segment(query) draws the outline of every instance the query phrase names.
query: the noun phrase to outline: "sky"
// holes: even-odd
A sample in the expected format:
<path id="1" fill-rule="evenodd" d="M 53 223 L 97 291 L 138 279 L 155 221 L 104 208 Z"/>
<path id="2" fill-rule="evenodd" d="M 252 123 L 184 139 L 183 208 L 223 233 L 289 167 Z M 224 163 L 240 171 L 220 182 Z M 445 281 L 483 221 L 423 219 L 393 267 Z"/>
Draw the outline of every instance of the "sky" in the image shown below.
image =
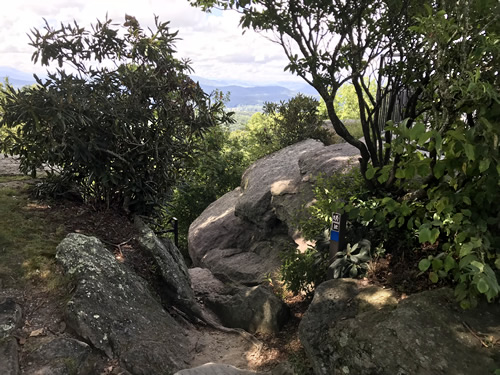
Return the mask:
<path id="1" fill-rule="evenodd" d="M 242 29 L 238 26 L 240 15 L 233 11 L 218 11 L 208 14 L 190 6 L 188 0 L 4 0 L 0 17 L 0 66 L 7 66 L 26 72 L 43 74 L 46 69 L 39 64 L 34 66 L 30 58 L 35 49 L 28 45 L 29 39 L 28 34 L 32 28 L 42 29 L 44 25 L 44 17 L 52 26 L 58 26 L 61 22 L 66 24 L 75 20 L 82 26 L 87 27 L 98 19 L 104 20 L 107 12 L 109 18 L 118 23 L 123 23 L 125 14 L 133 15 L 143 27 L 154 27 L 154 15 L 159 16 L 160 21 L 170 21 L 171 30 L 179 30 L 179 39 L 176 44 L 178 58 L 189 58 L 195 75 L 210 79 L 234 81 L 244 81 L 257 84 L 268 84 L 286 81 L 300 81 L 300 79 L 282 70 L 288 63 L 281 47 L 264 36 L 248 29 L 242 36 Z"/>

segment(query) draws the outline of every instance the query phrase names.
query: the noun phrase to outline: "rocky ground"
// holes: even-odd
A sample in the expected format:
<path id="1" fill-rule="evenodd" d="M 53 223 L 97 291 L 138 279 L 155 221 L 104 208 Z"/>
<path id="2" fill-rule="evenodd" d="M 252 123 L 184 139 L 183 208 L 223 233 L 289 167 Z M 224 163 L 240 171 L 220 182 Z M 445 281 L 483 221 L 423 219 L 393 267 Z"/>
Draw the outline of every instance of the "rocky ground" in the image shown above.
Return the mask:
<path id="1" fill-rule="evenodd" d="M 3 330 L 0 334 L 0 344 L 4 336 L 14 337 L 17 344 L 18 358 L 12 358 L 15 350 L 10 341 L 0 352 L 0 362 L 6 367 L 10 361 L 18 361 L 21 374 L 32 374 L 67 373 L 62 370 L 49 366 L 49 356 L 56 358 L 55 352 L 64 352 L 68 350 L 80 350 L 83 356 L 91 355 L 93 366 L 89 373 L 104 374 L 117 374 L 126 373 L 115 358 L 109 358 L 97 351 L 91 351 L 76 333 L 69 329 L 65 322 L 64 312 L 69 294 L 73 292 L 74 285 L 70 282 L 54 289 L 46 286 L 40 278 L 18 287 L 9 283 L 8 287 L 0 285 L 0 326 Z M 231 365 L 243 369 L 264 372 L 287 373 L 289 365 L 280 363 L 285 362 L 292 353 L 294 360 L 300 359 L 302 349 L 297 336 L 298 323 L 307 305 L 302 298 L 291 298 L 290 303 L 292 310 L 292 318 L 278 335 L 264 334 L 255 335 L 263 344 L 258 347 L 239 335 L 220 331 L 202 324 L 196 325 L 188 324 L 194 342 L 193 351 L 187 360 L 186 369 L 211 362 Z M 137 247 L 134 241 L 134 229 L 127 217 L 108 211 L 98 213 L 75 202 L 67 202 L 63 204 L 52 203 L 44 206 L 47 220 L 58 220 L 64 223 L 65 232 L 74 232 L 97 236 L 106 243 L 110 250 L 143 277 L 147 278 L 150 266 L 147 260 L 137 252 Z M 29 178 L 21 178 L 17 160 L 0 155 L 0 188 L 20 189 L 36 180 Z M 12 325 L 12 329 L 6 329 L 5 325 Z M 5 374 L 18 374 L 14 370 Z M 16 367 L 16 363 L 12 363 L 12 368 Z M 75 342 L 79 344 L 73 348 Z M 16 309 L 10 309 L 15 305 Z"/>
<path id="2" fill-rule="evenodd" d="M 16 285 L 17 275 L 0 263 L 0 276 L 5 275 L 0 293 L 0 374 L 19 374 L 6 367 L 19 362 L 22 374 L 73 374 L 80 365 L 90 366 L 88 374 L 131 374 L 172 373 L 183 368 L 177 375 L 221 375 L 258 373 L 271 375 L 316 374 L 484 375 L 500 373 L 500 304 L 483 301 L 476 310 L 463 311 L 457 304 L 449 284 L 430 285 L 427 277 L 417 272 L 423 249 L 400 248 L 401 252 L 373 261 L 369 278 L 361 280 L 343 279 L 326 281 L 317 287 L 313 301 L 287 296 L 275 281 L 271 272 L 279 261 L 277 254 L 297 242 L 293 218 L 302 205 L 312 199 L 312 182 L 320 171 L 333 176 L 357 153 L 346 145 L 325 146 L 308 139 L 255 162 L 243 175 L 241 186 L 210 205 L 189 230 L 190 256 L 196 268 L 187 269 L 177 248 L 114 210 L 96 211 L 77 202 L 53 203 L 28 201 L 25 207 L 13 205 L 11 211 L 27 211 L 28 230 L 35 227 L 34 212 L 45 222 L 54 224 L 56 234 L 74 234 L 57 240 L 59 251 L 39 249 L 39 255 L 53 261 L 50 268 L 31 271 L 27 282 Z M 0 169 L 0 182 L 9 187 L 0 197 L 6 203 L 22 201 L 17 189 L 19 181 L 12 160 L 4 160 L 5 172 Z M 250 331 L 254 335 L 222 328 L 220 324 Z M 0 232 L 0 244 L 6 244 L 5 235 Z M 284 296 L 287 306 L 277 299 L 276 295 Z M 220 364 L 193 368 L 209 362 Z M 48 287 L 55 276 L 59 282 Z M 22 266 L 30 267 L 28 258 Z M 289 310 L 289 321 L 283 319 Z"/>

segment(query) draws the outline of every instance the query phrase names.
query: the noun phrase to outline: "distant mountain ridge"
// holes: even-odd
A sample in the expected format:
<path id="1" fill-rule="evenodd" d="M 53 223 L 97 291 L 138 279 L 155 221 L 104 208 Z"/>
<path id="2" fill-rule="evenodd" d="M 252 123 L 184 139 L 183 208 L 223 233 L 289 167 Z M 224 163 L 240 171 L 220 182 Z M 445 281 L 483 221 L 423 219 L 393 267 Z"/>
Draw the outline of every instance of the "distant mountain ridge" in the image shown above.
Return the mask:
<path id="1" fill-rule="evenodd" d="M 204 91 L 209 93 L 217 89 L 225 93 L 230 92 L 230 99 L 226 106 L 232 108 L 242 106 L 261 106 L 266 102 L 277 102 L 290 99 L 300 92 L 304 94 L 317 97 L 318 96 L 314 89 L 306 84 L 298 82 L 280 82 L 277 84 L 263 85 L 250 82 L 240 81 L 220 80 L 206 79 L 202 77 L 192 76 L 193 81 L 199 82 Z M 27 85 L 31 85 L 36 83 L 33 74 L 27 73 L 10 67 L 0 66 L 0 82 L 4 82 L 7 77 L 10 84 L 16 88 L 20 88 Z"/>
<path id="2" fill-rule="evenodd" d="M 27 85 L 31 85 L 36 83 L 36 82 L 32 74 L 21 71 L 10 67 L 0 66 L 0 83 L 4 83 L 7 78 L 9 83 L 16 88 L 20 88 Z"/>
<path id="3" fill-rule="evenodd" d="M 244 87 L 235 85 L 223 86 L 214 86 L 202 84 L 200 82 L 200 85 L 205 92 L 209 93 L 217 89 L 225 93 L 229 92 L 229 101 L 227 104 L 228 107 L 249 106 L 262 105 L 266 102 L 277 102 L 283 100 L 287 100 L 298 94 L 296 92 L 281 86 L 268 86 Z"/>

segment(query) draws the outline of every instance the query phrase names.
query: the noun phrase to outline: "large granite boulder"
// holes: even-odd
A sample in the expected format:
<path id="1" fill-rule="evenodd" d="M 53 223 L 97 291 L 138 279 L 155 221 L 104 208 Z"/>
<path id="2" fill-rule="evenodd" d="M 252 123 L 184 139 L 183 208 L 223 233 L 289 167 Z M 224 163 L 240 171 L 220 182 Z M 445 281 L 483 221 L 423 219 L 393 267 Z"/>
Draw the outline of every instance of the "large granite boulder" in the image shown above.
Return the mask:
<path id="1" fill-rule="evenodd" d="M 226 284 L 219 280 L 207 269 L 194 268 L 189 270 L 191 277 L 193 288 L 197 297 L 212 311 L 225 326 L 233 328 L 241 328 L 252 333 L 277 333 L 287 320 L 289 316 L 289 311 L 286 305 L 277 297 L 273 294 L 271 290 L 262 285 L 250 287 L 240 285 Z"/>
<path id="2" fill-rule="evenodd" d="M 168 314 L 150 292 L 145 282 L 121 264 L 116 261 L 112 253 L 107 250 L 98 239 L 78 234 L 70 234 L 58 245 L 56 258 L 63 267 L 66 273 L 74 279 L 75 289 L 66 307 L 65 315 L 66 323 L 81 338 L 106 354 L 109 358 L 118 358 L 121 366 L 133 374 L 173 373 L 185 367 L 190 358 L 190 349 L 187 334 L 182 326 Z"/>
<path id="3" fill-rule="evenodd" d="M 348 279 L 326 281 L 317 288 L 314 298 L 299 327 L 299 337 L 317 375 L 335 374 L 378 375 L 428 375 L 439 374 L 472 375 L 489 374 L 500 367 L 500 351 L 498 346 L 483 347 L 478 337 L 483 333 L 500 338 L 500 308 L 498 304 L 482 306 L 475 310 L 463 311 L 457 305 L 450 289 L 439 289 L 412 295 L 398 303 L 393 292 L 374 286 L 360 286 L 359 281 Z"/>
<path id="4" fill-rule="evenodd" d="M 240 188 L 228 193 L 212 204 L 191 224 L 189 231 L 189 253 L 195 266 L 209 268 L 217 277 L 250 285 L 260 283 L 276 270 L 280 264 L 279 254 L 283 250 L 296 247 L 296 220 L 304 206 L 313 200 L 312 183 L 319 172 L 330 175 L 347 164 L 348 160 L 357 155 L 358 150 L 347 144 L 327 146 L 316 140 L 307 140 L 288 147 L 259 160 L 245 171 Z"/>
<path id="5" fill-rule="evenodd" d="M 251 285 L 257 284 L 265 280 L 266 276 L 278 267 L 280 263 L 279 256 L 279 250 L 287 246 L 293 246 L 294 242 L 289 238 L 284 227 L 274 227 L 274 237 L 266 239 L 266 233 L 262 230 L 245 220 L 235 215 L 235 207 L 241 195 L 241 189 L 239 188 L 226 194 L 207 208 L 192 224 L 189 231 L 189 252 L 194 266 L 208 268 L 217 276 L 226 280 Z"/>
<path id="6" fill-rule="evenodd" d="M 311 199 L 311 180 L 319 173 L 331 174 L 345 165 L 349 158 L 358 154 L 358 150 L 347 144 L 324 146 L 321 142 L 311 139 L 297 143 L 258 160 L 246 170 L 242 177 L 242 193 L 235 207 L 235 214 L 244 219 L 265 230 L 272 228 L 278 220 L 290 224 L 291 216 L 295 216 L 297 210 Z M 281 210 L 276 211 L 276 207 L 280 206 Z M 291 210 L 286 209 L 290 205 Z"/>

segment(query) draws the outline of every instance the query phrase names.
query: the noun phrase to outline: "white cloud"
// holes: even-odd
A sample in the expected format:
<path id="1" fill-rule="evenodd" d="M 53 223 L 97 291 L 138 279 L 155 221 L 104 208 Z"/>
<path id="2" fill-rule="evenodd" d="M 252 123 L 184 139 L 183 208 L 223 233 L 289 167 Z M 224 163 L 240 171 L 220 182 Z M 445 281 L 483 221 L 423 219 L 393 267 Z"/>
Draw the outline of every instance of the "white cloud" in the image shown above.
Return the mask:
<path id="1" fill-rule="evenodd" d="M 171 30 L 179 30 L 179 40 L 176 44 L 178 57 L 189 58 L 197 75 L 209 78 L 236 80 L 249 80 L 262 83 L 268 81 L 299 80 L 283 70 L 287 61 L 280 47 L 249 29 L 243 36 L 239 23 L 239 15 L 234 12 L 222 12 L 218 14 L 207 14 L 189 5 L 188 0 L 72 0 L 18 0 L 2 4 L 2 12 L 0 16 L 0 26 L 2 30 L 0 37 L 0 66 L 8 66 L 29 72 L 42 72 L 46 69 L 39 66 L 34 66 L 31 62 L 32 47 L 28 46 L 29 40 L 27 34 L 33 27 L 42 28 L 44 24 L 43 17 L 54 27 L 75 20 L 82 26 L 88 26 L 97 19 L 103 20 L 106 15 L 118 23 L 123 23 L 125 13 L 135 16 L 143 27 L 154 27 L 154 15 L 158 15 L 161 21 L 170 21 Z"/>

